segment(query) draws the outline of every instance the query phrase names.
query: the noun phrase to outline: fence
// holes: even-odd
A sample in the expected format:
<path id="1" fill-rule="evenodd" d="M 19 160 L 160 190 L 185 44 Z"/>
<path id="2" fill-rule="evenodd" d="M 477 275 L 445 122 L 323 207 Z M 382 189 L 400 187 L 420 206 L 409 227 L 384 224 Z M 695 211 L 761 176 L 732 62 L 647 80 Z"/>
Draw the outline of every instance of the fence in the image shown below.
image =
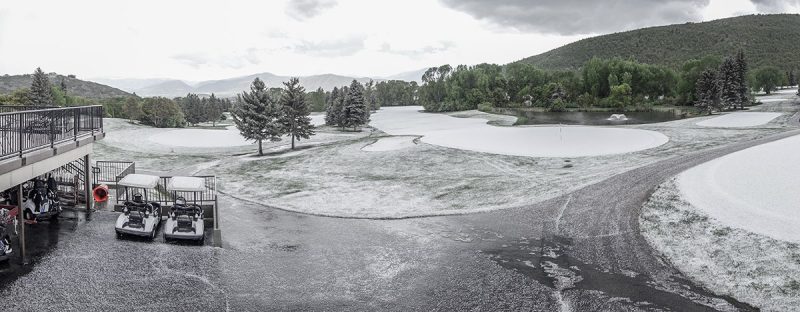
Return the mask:
<path id="1" fill-rule="evenodd" d="M 126 161 L 97 161 L 96 166 L 92 168 L 94 173 L 93 184 L 102 184 L 116 183 L 122 177 L 135 172 L 135 163 Z"/>
<path id="2" fill-rule="evenodd" d="M 56 145 L 70 141 L 76 141 L 80 138 L 94 135 L 103 131 L 103 106 L 83 106 L 81 107 L 57 108 L 4 112 L 0 112 L 0 160 L 16 157 L 22 157 L 24 153 L 46 148 L 52 148 Z"/>
<path id="3" fill-rule="evenodd" d="M 59 108 L 58 106 L 42 106 L 20 105 L 0 105 L 0 113 L 17 112 L 21 111 L 36 110 L 48 109 Z"/>
<path id="4" fill-rule="evenodd" d="M 197 204 L 205 208 L 216 206 L 216 176 L 194 176 L 205 180 L 205 190 L 201 192 L 185 192 L 167 191 L 166 187 L 169 183 L 171 176 L 162 176 L 155 189 L 145 189 L 130 187 L 124 187 L 118 186 L 116 190 L 116 205 L 121 206 L 127 201 L 132 200 L 134 194 L 138 193 L 142 194 L 145 201 L 152 202 L 156 202 L 164 206 L 173 206 L 177 197 L 184 197 L 188 202 Z M 125 176 L 118 176 L 116 179 L 117 184 Z M 207 213 L 206 216 L 211 216 L 211 213 Z"/>

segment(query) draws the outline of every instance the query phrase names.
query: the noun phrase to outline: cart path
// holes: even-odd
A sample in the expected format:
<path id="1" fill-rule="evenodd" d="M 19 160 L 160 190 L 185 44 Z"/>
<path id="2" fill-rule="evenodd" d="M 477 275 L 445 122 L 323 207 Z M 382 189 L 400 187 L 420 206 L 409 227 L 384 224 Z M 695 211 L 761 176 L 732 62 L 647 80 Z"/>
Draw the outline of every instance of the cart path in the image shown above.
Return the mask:
<path id="1" fill-rule="evenodd" d="M 0 295 L 18 298 L 4 305 L 7 309 L 47 311 L 78 310 L 180 309 L 190 305 L 198 309 L 242 311 L 261 310 L 308 310 L 391 311 L 428 310 L 629 311 L 660 309 L 679 311 L 727 310 L 755 310 L 746 304 L 712 294 L 692 283 L 657 256 L 638 231 L 639 210 L 656 186 L 685 169 L 745 148 L 800 134 L 798 129 L 762 138 L 679 156 L 634 169 L 563 196 L 524 207 L 476 214 L 393 220 L 343 219 L 307 215 L 275 209 L 220 195 L 224 249 L 166 244 L 159 237 L 155 242 L 119 241 L 113 236 L 115 213 L 98 212 L 89 223 L 63 223 L 28 239 L 38 241 L 46 252 L 23 271 L 17 265 L 0 269 Z M 128 295 L 128 290 L 156 287 L 157 306 Z"/>
<path id="2" fill-rule="evenodd" d="M 125 295 L 126 290 L 158 286 L 159 308 L 179 308 L 189 304 L 214 310 L 248 311 L 265 309 L 370 311 L 375 310 L 522 310 L 543 311 L 578 310 L 634 311 L 655 308 L 679 311 L 728 310 L 754 310 L 746 304 L 711 294 L 691 283 L 669 265 L 661 261 L 639 233 L 638 211 L 656 185 L 687 168 L 744 148 L 799 134 L 799 129 L 756 140 L 677 157 L 626 172 L 564 196 L 526 207 L 467 215 L 394 220 L 372 220 L 319 217 L 271 209 L 222 195 L 224 249 L 166 244 L 158 237 L 155 242 L 120 241 L 113 237 L 115 213 L 98 211 L 91 222 L 76 225 L 68 222 L 42 228 L 46 233 L 28 238 L 39 242 L 47 252 L 17 277 L 11 277 L 19 266 L 1 269 L 0 296 L 15 294 L 20 298 L 6 305 L 9 309 L 50 311 L 56 308 L 49 302 L 59 302 L 58 308 L 124 310 L 138 302 Z M 33 289 L 51 289 L 42 293 Z"/>

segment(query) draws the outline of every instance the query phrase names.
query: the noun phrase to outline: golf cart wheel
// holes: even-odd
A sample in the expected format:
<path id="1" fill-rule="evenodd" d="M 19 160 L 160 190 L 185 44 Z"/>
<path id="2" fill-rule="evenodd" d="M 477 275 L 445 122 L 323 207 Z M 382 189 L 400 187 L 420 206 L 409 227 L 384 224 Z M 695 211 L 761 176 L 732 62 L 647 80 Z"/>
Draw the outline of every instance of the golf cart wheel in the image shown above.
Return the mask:
<path id="1" fill-rule="evenodd" d="M 118 231 L 114 231 L 116 232 L 116 237 L 117 239 L 121 239 L 123 236 L 124 235 L 120 232 Z"/>

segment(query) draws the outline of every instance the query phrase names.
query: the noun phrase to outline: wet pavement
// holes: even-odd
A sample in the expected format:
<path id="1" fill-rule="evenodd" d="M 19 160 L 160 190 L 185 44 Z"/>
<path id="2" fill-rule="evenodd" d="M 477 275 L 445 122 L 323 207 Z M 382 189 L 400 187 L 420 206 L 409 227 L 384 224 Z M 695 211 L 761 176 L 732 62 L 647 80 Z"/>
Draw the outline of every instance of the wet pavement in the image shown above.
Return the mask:
<path id="1" fill-rule="evenodd" d="M 33 265 L 23 267 L 13 263 L 0 268 L 0 298 L 15 298 L 3 303 L 3 310 L 40 311 L 149 311 L 153 310 L 196 311 L 331 310 L 364 311 L 385 310 L 396 311 L 423 310 L 455 311 L 476 310 L 531 311 L 644 311 L 661 310 L 684 311 L 752 311 L 756 308 L 730 298 L 713 294 L 691 282 L 656 255 L 638 231 L 638 211 L 655 186 L 689 167 L 749 147 L 800 133 L 797 129 L 761 139 L 675 157 L 627 172 L 561 197 L 524 207 L 477 214 L 389 220 L 329 218 L 282 211 L 221 195 L 223 248 L 165 243 L 159 233 L 155 241 L 115 239 L 114 229 L 115 212 L 95 212 L 90 222 L 80 219 L 27 227 Z"/>

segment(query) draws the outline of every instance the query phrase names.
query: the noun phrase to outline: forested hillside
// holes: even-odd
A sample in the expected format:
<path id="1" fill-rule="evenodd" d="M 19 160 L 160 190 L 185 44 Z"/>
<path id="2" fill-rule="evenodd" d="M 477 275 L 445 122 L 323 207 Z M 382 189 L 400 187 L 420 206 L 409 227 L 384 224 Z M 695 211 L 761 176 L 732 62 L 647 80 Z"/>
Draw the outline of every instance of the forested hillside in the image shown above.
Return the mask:
<path id="1" fill-rule="evenodd" d="M 93 82 L 52 73 L 47 75 L 52 86 L 60 86 L 62 81 L 66 84 L 67 94 L 71 96 L 75 96 L 90 99 L 105 99 L 117 97 L 122 97 L 133 96 L 130 93 L 111 87 Z M 33 75 L 28 74 L 24 75 L 6 75 L 0 76 L 0 94 L 12 94 L 14 91 L 25 88 L 30 88 L 33 80 Z"/>
<path id="2" fill-rule="evenodd" d="M 529 63 L 544 69 L 571 70 L 577 69 L 593 57 L 604 58 L 631 58 L 642 63 L 661 65 L 678 68 L 691 59 L 699 59 L 708 55 L 725 56 L 743 48 L 752 67 L 774 66 L 783 70 L 800 69 L 800 15 L 792 14 L 781 14 L 777 15 L 753 15 L 730 18 L 700 23 L 693 23 L 647 28 L 595 37 L 578 41 L 536 56 L 526 58 L 518 62 Z"/>

